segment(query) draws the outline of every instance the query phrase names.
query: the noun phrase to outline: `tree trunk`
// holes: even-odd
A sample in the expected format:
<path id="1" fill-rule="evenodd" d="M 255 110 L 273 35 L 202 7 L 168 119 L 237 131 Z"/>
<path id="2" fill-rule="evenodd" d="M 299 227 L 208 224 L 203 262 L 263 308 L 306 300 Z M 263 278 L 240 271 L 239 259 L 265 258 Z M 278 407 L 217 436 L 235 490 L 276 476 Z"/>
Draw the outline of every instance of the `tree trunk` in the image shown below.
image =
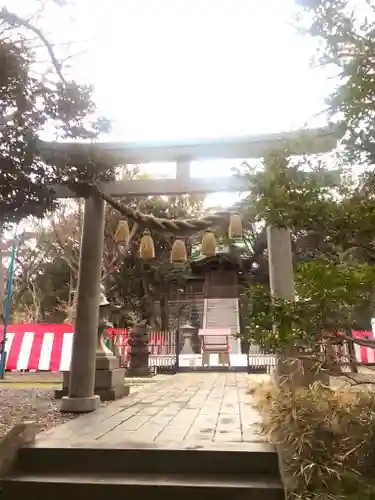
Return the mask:
<path id="1" fill-rule="evenodd" d="M 329 375 L 327 371 L 322 369 L 321 363 L 317 360 L 311 359 L 310 358 L 308 353 L 304 359 L 302 352 L 297 348 L 291 348 L 289 349 L 284 349 L 277 354 L 277 360 L 275 374 L 276 383 L 278 387 L 294 392 L 299 389 L 304 388 L 309 388 L 314 383 L 319 382 L 329 387 Z"/>
<path id="2" fill-rule="evenodd" d="M 293 392 L 302 386 L 304 386 L 304 378 L 300 360 L 297 357 L 297 353 L 293 348 L 287 349 L 286 348 L 276 354 L 275 382 L 278 387 Z"/>
<path id="3" fill-rule="evenodd" d="M 161 329 L 163 331 L 168 331 L 169 327 L 169 306 L 168 297 L 165 293 L 161 295 L 160 300 L 160 309 Z"/>
<path id="4" fill-rule="evenodd" d="M 151 325 L 152 321 L 149 304 L 150 301 L 149 296 L 149 290 L 147 278 L 143 275 L 141 281 L 141 296 L 140 305 L 141 319 L 146 322 L 147 325 Z"/>

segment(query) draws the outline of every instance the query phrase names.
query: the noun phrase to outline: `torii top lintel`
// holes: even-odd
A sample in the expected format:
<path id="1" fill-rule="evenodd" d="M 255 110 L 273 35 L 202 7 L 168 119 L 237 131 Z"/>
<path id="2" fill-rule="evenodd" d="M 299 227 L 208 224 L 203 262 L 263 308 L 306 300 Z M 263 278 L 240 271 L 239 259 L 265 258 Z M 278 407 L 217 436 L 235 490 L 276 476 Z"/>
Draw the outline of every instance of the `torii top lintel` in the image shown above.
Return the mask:
<path id="1" fill-rule="evenodd" d="M 260 158 L 268 151 L 278 149 L 287 146 L 292 154 L 313 154 L 329 152 L 333 150 L 343 135 L 340 125 L 330 125 L 323 128 L 307 129 L 290 132 L 274 134 L 245 136 L 231 138 L 149 143 L 137 143 L 99 142 L 94 144 L 70 142 L 40 142 L 41 155 L 78 150 L 88 150 L 93 148 L 115 154 L 117 158 L 121 158 L 124 164 L 138 164 L 164 162 L 175 162 L 177 166 L 176 179 L 143 179 L 103 184 L 99 187 L 107 194 L 113 196 L 134 195 L 148 195 L 194 193 L 206 193 L 222 191 L 240 191 L 244 189 L 243 180 L 237 177 L 213 178 L 191 178 L 189 174 L 189 162 L 197 160 L 220 159 L 243 159 Z M 74 194 L 64 186 L 53 186 L 57 197 L 70 197 Z"/>
<path id="2" fill-rule="evenodd" d="M 262 157 L 266 151 L 279 148 L 287 144 L 291 146 L 291 153 L 296 154 L 306 153 L 311 154 L 328 152 L 335 148 L 338 140 L 342 137 L 341 127 L 337 125 L 331 125 L 322 128 L 304 129 L 290 132 L 244 136 L 229 138 L 200 139 L 184 141 L 156 142 L 100 142 L 91 144 L 75 142 L 40 142 L 41 151 L 68 151 L 76 148 L 78 149 L 94 147 L 104 151 L 116 153 L 123 157 L 124 163 L 133 164 L 164 162 L 175 162 L 182 158 L 187 158 L 191 161 L 211 159 L 246 159 Z"/>

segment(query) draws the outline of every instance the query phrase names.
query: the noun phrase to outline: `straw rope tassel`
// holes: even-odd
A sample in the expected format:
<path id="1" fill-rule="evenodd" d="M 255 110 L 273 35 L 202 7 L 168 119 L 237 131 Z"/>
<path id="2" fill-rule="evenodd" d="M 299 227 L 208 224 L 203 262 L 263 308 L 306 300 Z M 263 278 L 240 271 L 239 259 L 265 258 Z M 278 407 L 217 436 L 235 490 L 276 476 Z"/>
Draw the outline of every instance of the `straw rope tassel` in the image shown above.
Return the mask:
<path id="1" fill-rule="evenodd" d="M 210 257 L 215 255 L 216 253 L 216 239 L 214 233 L 208 230 L 204 234 L 202 240 L 201 252 L 206 256 Z"/>
<path id="2" fill-rule="evenodd" d="M 127 221 L 125 220 L 120 220 L 117 227 L 114 237 L 114 242 L 117 243 L 121 243 L 128 244 L 129 242 L 129 226 Z"/>
<path id="3" fill-rule="evenodd" d="M 145 230 L 142 237 L 140 241 L 140 245 L 139 252 L 140 258 L 144 260 L 151 259 L 155 258 L 155 251 L 154 242 L 149 230 Z"/>
<path id="4" fill-rule="evenodd" d="M 230 217 L 228 231 L 228 237 L 231 239 L 238 238 L 242 238 L 243 234 L 243 228 L 241 215 L 237 213 L 232 213 Z"/>
<path id="5" fill-rule="evenodd" d="M 175 239 L 174 243 L 173 243 L 170 255 L 170 261 L 171 263 L 186 262 L 187 260 L 187 252 L 185 242 L 181 239 Z"/>

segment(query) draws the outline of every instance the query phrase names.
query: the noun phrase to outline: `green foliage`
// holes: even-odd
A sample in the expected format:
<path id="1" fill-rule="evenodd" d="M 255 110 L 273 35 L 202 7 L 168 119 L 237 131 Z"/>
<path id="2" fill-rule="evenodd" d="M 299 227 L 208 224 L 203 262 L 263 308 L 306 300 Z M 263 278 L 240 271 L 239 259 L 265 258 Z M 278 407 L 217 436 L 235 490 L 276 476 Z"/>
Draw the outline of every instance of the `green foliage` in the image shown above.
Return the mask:
<path id="1" fill-rule="evenodd" d="M 333 175 L 326 167 L 322 160 L 305 157 L 292 161 L 287 150 L 283 151 L 275 151 L 268 153 L 264 159 L 261 171 L 252 173 L 251 177 L 252 190 L 251 194 L 254 213 L 257 220 L 276 226 L 307 230 L 316 228 L 320 221 L 328 222 L 335 219 L 337 210 L 337 197 L 338 181 L 340 171 L 336 170 Z"/>
<path id="2" fill-rule="evenodd" d="M 246 292 L 250 307 L 245 317 L 245 335 L 253 342 L 272 350 L 290 346 L 297 346 L 313 348 L 321 337 L 322 333 L 334 335 L 351 327 L 353 312 L 358 308 L 369 309 L 372 304 L 375 275 L 375 267 L 366 265 L 353 265 L 339 264 L 321 260 L 313 260 L 298 266 L 295 273 L 296 295 L 296 301 L 288 301 L 278 298 L 271 298 L 269 291 L 266 287 L 260 285 L 254 286 L 250 285 Z"/>
<path id="3" fill-rule="evenodd" d="M 293 233 L 293 245 L 296 261 L 322 257 L 337 261 L 344 256 L 356 261 L 371 264 L 375 263 L 375 173 L 367 171 L 359 175 L 342 167 L 342 158 L 332 155 L 324 160 L 318 157 L 305 157 L 298 159 L 288 157 L 287 151 L 276 151 L 267 155 L 260 168 L 249 168 L 248 173 L 252 194 L 240 204 L 239 209 L 250 216 L 259 228 L 267 224 L 290 228 Z"/>
<path id="4" fill-rule="evenodd" d="M 54 203 L 50 196 L 47 186 L 62 179 L 67 176 L 74 181 L 70 168 L 75 159 L 60 158 L 60 162 L 49 162 L 49 158 L 41 154 L 38 135 L 48 128 L 55 131 L 60 137 L 75 139 L 94 139 L 102 132 L 107 131 L 109 124 L 104 118 L 98 117 L 92 98 L 92 87 L 78 84 L 73 81 L 68 82 L 48 83 L 47 79 L 35 72 L 35 53 L 24 38 L 12 40 L 7 32 L 0 32 L 0 140 L 2 145 L 0 153 L 0 169 L 1 173 L 0 192 L 0 225 L 18 221 L 29 215 L 40 217 L 48 210 L 54 207 Z M 91 167 L 89 162 L 88 172 L 81 173 L 81 178 L 92 177 L 97 170 L 97 165 Z M 106 168 L 113 165 L 107 161 Z"/>
<path id="5" fill-rule="evenodd" d="M 132 240 L 129 250 L 112 274 L 108 278 L 106 285 L 109 299 L 121 306 L 125 312 L 131 310 L 137 311 L 143 319 L 147 317 L 149 323 L 155 322 L 157 315 L 155 308 L 155 302 L 159 300 L 162 305 L 163 298 L 167 298 L 170 292 L 184 287 L 187 279 L 191 273 L 189 262 L 180 264 L 170 263 L 170 253 L 174 239 L 173 235 L 155 232 L 152 233 L 155 247 L 155 259 L 146 263 L 139 259 L 139 243 L 142 232 L 138 231 Z M 127 199 L 126 202 L 145 213 L 150 213 L 157 217 L 168 218 L 180 217 L 184 218 L 195 216 L 201 212 L 202 206 L 202 198 L 183 196 L 165 199 L 158 197 L 153 197 L 143 200 L 135 200 Z M 114 218 L 115 223 L 109 220 L 107 225 L 114 232 L 118 219 L 118 213 L 110 211 L 110 219 Z M 190 244 L 188 240 L 186 243 L 189 248 Z"/>
<path id="6" fill-rule="evenodd" d="M 17 314 L 25 316 L 32 313 L 40 321 L 61 321 L 66 318 L 67 306 L 77 286 L 83 203 L 78 201 L 63 203 L 51 218 L 45 218 L 43 224 L 35 224 L 36 240 L 29 245 L 20 243 L 14 293 L 14 307 Z M 109 300 L 121 307 L 124 320 L 132 320 L 128 313 L 133 312 L 142 319 L 146 317 L 155 320 L 159 315 L 154 303 L 162 298 L 166 298 L 169 292 L 184 287 L 187 279 L 191 272 L 189 264 L 171 264 L 169 259 L 174 235 L 154 232 L 153 236 L 156 253 L 155 259 L 147 263 L 139 259 L 139 242 L 142 235 L 142 228 L 131 226 L 131 241 L 129 247 L 115 242 L 113 238 L 118 224 L 123 216 L 107 205 L 106 217 L 102 277 Z M 167 199 L 157 196 L 145 198 L 126 198 L 125 202 L 133 208 L 164 218 L 183 217 L 193 217 L 200 213 L 202 205 L 202 197 L 194 196 L 171 197 Z M 79 161 L 83 161 L 85 153 L 74 152 Z M 136 177 L 139 172 L 135 169 L 128 174 Z M 93 167 L 100 167 L 100 163 L 93 160 Z M 29 220 L 31 225 L 36 221 Z"/>
<path id="7" fill-rule="evenodd" d="M 290 302 L 277 298 L 271 300 L 268 286 L 256 286 L 251 282 L 243 300 L 243 304 L 250 304 L 246 319 L 247 328 L 246 333 L 252 341 L 269 349 L 275 349 L 287 346 L 300 345 L 313 348 L 322 333 L 335 333 L 352 327 L 358 317 L 362 326 L 368 328 L 373 306 L 374 282 L 375 201 L 374 174 L 367 172 L 355 179 L 340 169 L 342 181 L 341 185 L 332 185 L 324 162 L 315 158 L 291 160 L 285 150 L 267 154 L 260 172 L 250 170 L 250 178 L 253 186 L 252 197 L 244 201 L 256 215 L 257 223 L 291 228 L 295 269 L 296 301 Z"/>
<path id="8" fill-rule="evenodd" d="M 244 315 L 244 336 L 251 342 L 264 348 L 268 351 L 274 351 L 282 347 L 292 345 L 298 340 L 302 340 L 307 341 L 308 339 L 303 328 L 303 322 L 304 314 L 301 315 L 301 308 L 299 302 L 288 301 L 276 298 L 271 301 L 269 288 L 261 284 L 249 285 L 244 293 L 246 302 L 249 306 Z"/>
<path id="9" fill-rule="evenodd" d="M 375 152 L 374 144 L 375 132 L 373 125 L 374 116 L 375 84 L 373 73 L 375 50 L 375 9 L 372 1 L 362 0 L 355 2 L 348 0 L 297 0 L 297 4 L 302 7 L 300 26 L 319 41 L 319 47 L 320 63 L 335 72 L 338 78 L 338 84 L 333 94 L 329 97 L 328 102 L 332 114 L 343 117 L 348 127 L 348 144 L 351 158 L 370 160 L 372 162 Z"/>
<path id="10" fill-rule="evenodd" d="M 38 291 L 38 295 L 40 299 L 40 304 L 41 320 L 47 323 L 63 323 L 66 319 L 66 312 L 63 306 L 69 302 L 70 296 L 69 284 L 70 278 L 70 271 L 69 267 L 65 261 L 58 257 L 52 261 L 44 263 L 35 278 L 35 287 Z M 23 304 L 31 303 L 31 297 L 23 296 Z"/>

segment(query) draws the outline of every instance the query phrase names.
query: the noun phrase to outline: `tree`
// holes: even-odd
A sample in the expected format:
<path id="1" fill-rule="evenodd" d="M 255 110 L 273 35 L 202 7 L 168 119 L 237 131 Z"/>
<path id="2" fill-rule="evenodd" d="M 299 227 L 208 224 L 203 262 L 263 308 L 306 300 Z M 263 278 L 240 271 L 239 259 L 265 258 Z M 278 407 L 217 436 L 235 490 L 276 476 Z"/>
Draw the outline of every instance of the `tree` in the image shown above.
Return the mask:
<path id="1" fill-rule="evenodd" d="M 356 2 L 349 0 L 297 0 L 297 4 L 301 7 L 300 24 L 301 28 L 316 39 L 318 43 L 318 62 L 328 68 L 330 74 L 334 74 L 339 82 L 333 94 L 328 98 L 328 104 L 331 114 L 343 118 L 348 130 L 347 139 L 348 152 L 351 160 L 355 159 L 373 163 L 375 152 L 375 133 L 373 125 L 374 118 L 375 84 L 374 72 L 375 44 L 375 7 L 372 1 L 360 0 Z"/>
<path id="2" fill-rule="evenodd" d="M 0 39 L 0 168 L 2 179 L 0 183 L 0 227 L 12 222 L 16 222 L 29 215 L 40 217 L 55 205 L 48 189 L 48 185 L 59 180 L 88 180 L 103 175 L 103 165 L 107 168 L 114 165 L 108 156 L 101 154 L 95 155 L 95 162 L 90 158 L 71 157 L 51 155 L 43 151 L 43 145 L 37 137 L 47 127 L 52 128 L 63 138 L 92 140 L 110 127 L 108 121 L 98 115 L 92 99 L 92 86 L 82 85 L 65 79 L 61 65 L 54 54 L 54 49 L 33 20 L 26 20 L 3 8 L 0 13 L 1 26 Z M 27 34 L 31 33 L 44 45 L 49 55 L 54 71 L 52 75 L 40 74 L 36 72 L 37 53 Z M 112 176 L 110 169 L 104 176 Z"/>
<path id="3" fill-rule="evenodd" d="M 45 217 L 42 224 L 35 221 L 32 225 L 34 232 L 33 240 L 19 245 L 16 273 L 14 301 L 16 314 L 31 317 L 31 312 L 35 316 L 35 305 L 38 298 L 38 321 L 63 322 L 71 309 L 78 278 L 79 252 L 82 224 L 82 211 L 83 205 L 81 201 L 70 201 L 61 204 L 60 208 L 49 217 Z M 116 242 L 114 236 L 121 217 L 118 212 L 107 206 L 103 257 L 102 264 L 102 281 L 109 299 L 121 307 L 123 321 L 129 321 L 129 315 L 146 315 L 153 326 L 168 328 L 168 295 L 171 286 L 182 286 L 189 273 L 189 265 L 177 265 L 169 263 L 170 251 L 174 236 L 152 232 L 156 251 L 155 260 L 146 263 L 139 258 L 139 246 L 142 230 L 136 225 L 130 226 L 129 242 Z M 127 205 L 147 213 L 168 218 L 193 216 L 201 211 L 202 197 L 190 196 L 168 197 L 126 198 Z M 139 175 L 136 169 L 124 175 Z M 155 306 L 156 302 L 160 302 L 160 313 Z"/>
<path id="4" fill-rule="evenodd" d="M 374 109 L 375 83 L 373 71 L 375 51 L 375 7 L 373 3 L 366 0 L 355 2 L 348 0 L 296 0 L 300 10 L 299 23 L 302 30 L 317 41 L 319 63 L 335 74 L 337 83 L 336 89 L 327 99 L 331 114 L 342 119 L 347 129 L 345 140 L 346 148 L 344 154 L 337 157 L 335 163 L 346 166 L 345 182 L 332 201 L 340 199 L 331 213 L 333 224 L 324 216 L 325 226 L 330 226 L 330 236 L 340 248 L 353 258 L 357 258 L 370 264 L 374 264 L 374 173 L 372 166 L 374 158 Z M 358 176 L 358 162 L 363 162 L 363 173 Z"/>
<path id="5" fill-rule="evenodd" d="M 168 298 L 172 288 L 176 289 L 184 285 L 187 277 L 190 273 L 189 263 L 176 265 L 170 262 L 170 254 L 174 238 L 173 234 L 156 231 L 152 231 L 152 236 L 155 248 L 155 259 L 146 262 L 139 258 L 139 250 L 142 233 L 145 228 L 136 223 L 130 223 L 129 239 L 126 243 L 114 241 L 114 235 L 119 223 L 123 218 L 120 212 L 108 203 L 105 230 L 105 244 L 102 280 L 110 300 L 116 303 L 121 307 L 122 315 L 121 321 L 132 325 L 136 318 L 141 319 L 156 328 L 169 329 L 169 313 Z M 162 196 L 135 197 L 126 197 L 121 200 L 127 207 L 155 217 L 170 219 L 196 217 L 202 214 L 204 197 L 200 195 Z M 118 175 L 119 179 L 133 179 L 145 176 L 137 168 L 128 169 L 124 166 Z M 186 238 L 187 247 L 196 242 L 200 235 L 196 234 Z"/>
<path id="6" fill-rule="evenodd" d="M 117 244 L 112 239 L 121 215 L 108 206 L 105 244 L 107 256 L 107 270 L 103 275 L 103 281 L 110 299 L 120 305 L 123 311 L 123 321 L 129 319 L 129 313 L 136 312 L 151 325 L 159 328 L 168 329 L 168 298 L 171 287 L 179 287 L 184 285 L 186 277 L 190 274 L 190 266 L 170 263 L 170 253 L 174 238 L 173 235 L 153 231 L 152 235 L 155 248 L 155 260 L 145 262 L 139 258 L 139 248 L 142 231 L 136 224 L 131 225 L 129 241 L 126 246 Z M 202 197 L 184 195 L 179 197 L 153 197 L 133 199 L 126 198 L 125 203 L 129 206 L 156 217 L 168 218 L 197 216 L 202 211 Z M 156 308 L 156 302 L 160 303 L 160 313 Z M 187 246 L 192 239 L 187 239 Z"/>
<path id="7" fill-rule="evenodd" d="M 334 185 L 329 184 L 324 162 L 316 158 L 290 159 L 286 151 L 276 151 L 265 156 L 263 172 L 252 173 L 253 197 L 248 201 L 259 224 L 290 228 L 292 232 L 295 267 L 296 300 L 288 301 L 270 296 L 268 286 L 249 286 L 246 299 L 250 306 L 247 316 L 247 334 L 251 340 L 271 349 L 283 349 L 287 347 L 298 347 L 311 352 L 314 358 L 321 359 L 321 341 L 330 343 L 345 340 L 369 347 L 375 347 L 375 340 L 352 339 L 350 332 L 356 323 L 363 329 L 369 329 L 374 309 L 374 236 L 374 185 L 372 173 L 365 173 L 358 178 L 345 174 Z M 303 171 L 307 164 L 310 172 Z"/>
<path id="8" fill-rule="evenodd" d="M 292 302 L 270 297 L 269 290 L 261 285 L 247 288 L 252 307 L 248 312 L 246 322 L 250 339 L 256 343 L 273 350 L 295 345 L 315 350 L 320 344 L 323 338 L 331 339 L 341 339 L 337 335 L 351 330 L 353 326 L 353 313 L 356 308 L 370 308 L 373 301 L 375 270 L 374 266 L 333 262 L 322 259 L 315 259 L 298 265 L 295 270 L 296 301 Z M 277 332 L 275 336 L 275 327 Z"/>
<path id="9" fill-rule="evenodd" d="M 264 227 L 268 224 L 291 228 L 293 235 L 293 246 L 296 262 L 322 256 L 328 257 L 332 260 L 341 259 L 345 253 L 346 259 L 355 259 L 363 263 L 373 264 L 375 255 L 374 237 L 375 189 L 375 176 L 371 171 L 359 175 L 344 168 L 335 154 L 325 159 L 315 157 L 289 158 L 287 151 L 277 151 L 267 155 L 263 163 L 262 170 L 249 173 L 252 190 L 251 195 L 243 201 L 244 210 L 251 211 L 253 221 L 260 227 Z M 272 168 L 272 175 L 265 172 L 265 168 Z"/>

